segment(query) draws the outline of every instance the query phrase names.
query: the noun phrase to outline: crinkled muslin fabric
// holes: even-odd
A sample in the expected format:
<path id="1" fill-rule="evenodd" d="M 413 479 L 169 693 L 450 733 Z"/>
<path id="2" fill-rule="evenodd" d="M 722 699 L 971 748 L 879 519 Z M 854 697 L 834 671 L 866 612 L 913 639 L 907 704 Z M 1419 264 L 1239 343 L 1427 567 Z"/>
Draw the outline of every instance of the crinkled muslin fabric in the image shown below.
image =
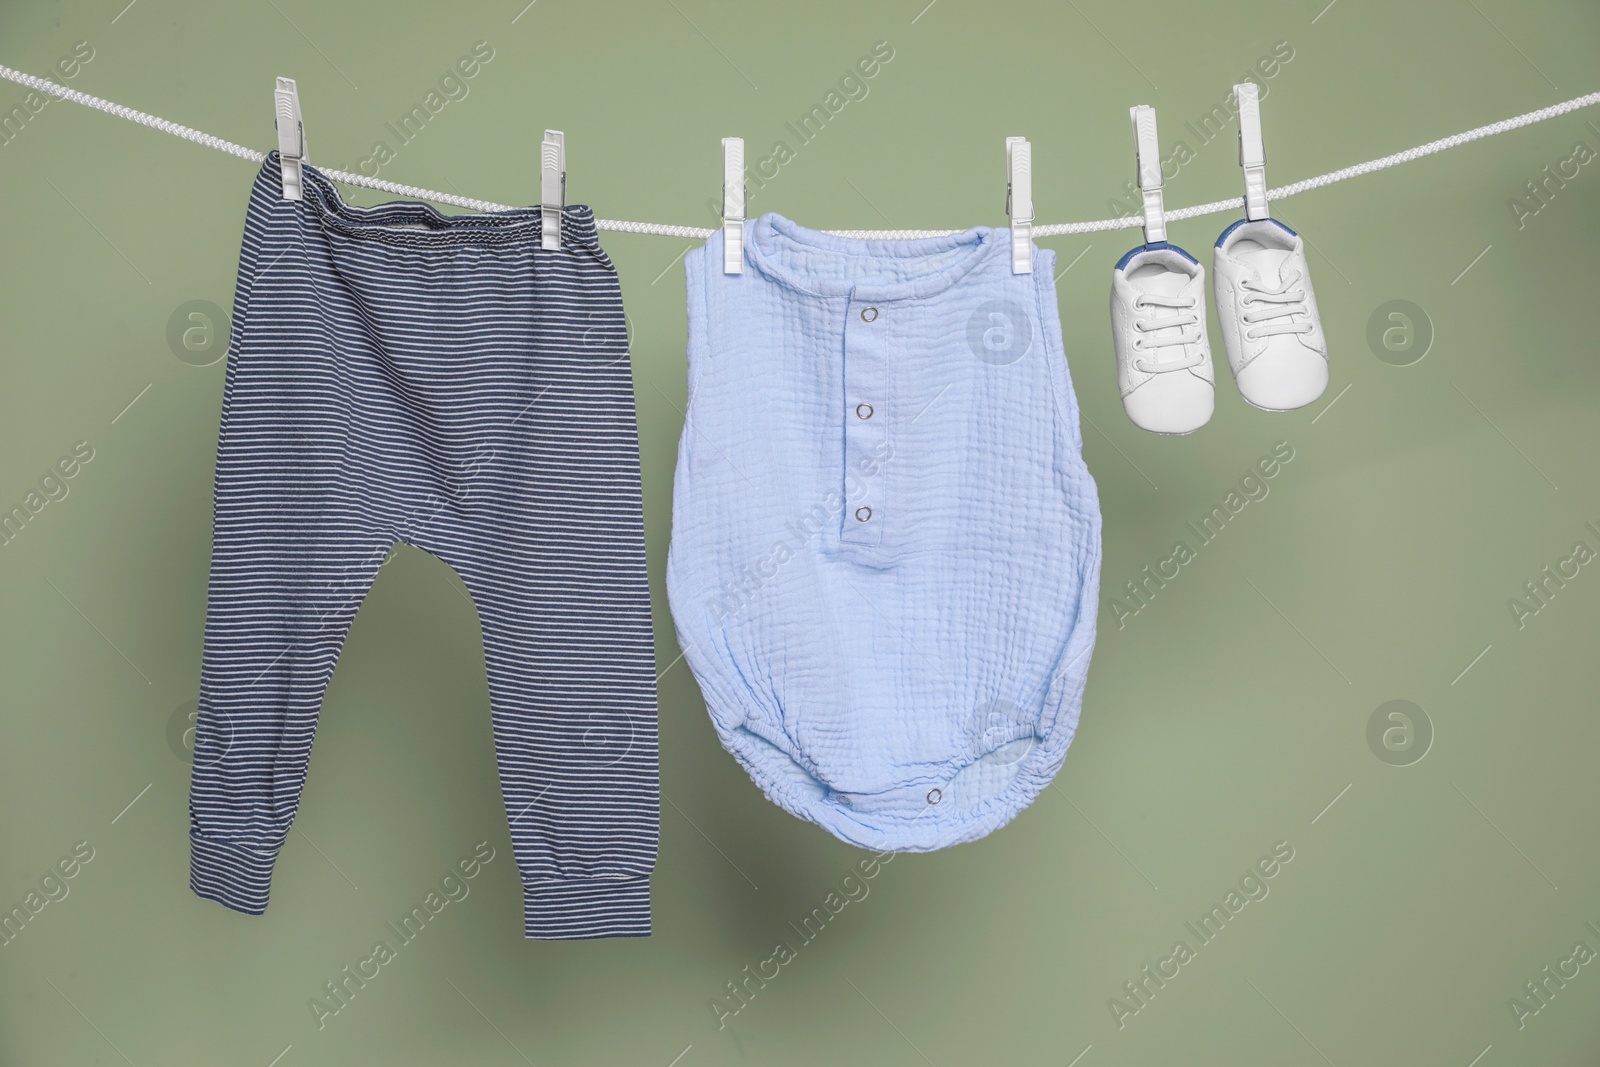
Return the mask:
<path id="1" fill-rule="evenodd" d="M 743 274 L 723 273 L 722 230 L 687 256 L 689 404 L 677 462 L 667 585 L 677 635 L 721 741 L 774 803 L 857 846 L 923 852 L 977 839 L 1010 821 L 1054 778 L 1076 730 L 1094 639 L 1102 547 L 1097 487 L 1083 460 L 1078 409 L 1063 350 L 1051 250 L 1036 249 L 1033 274 L 1012 274 L 1009 231 L 979 227 L 951 237 L 889 242 L 835 237 L 769 213 L 748 224 Z"/>

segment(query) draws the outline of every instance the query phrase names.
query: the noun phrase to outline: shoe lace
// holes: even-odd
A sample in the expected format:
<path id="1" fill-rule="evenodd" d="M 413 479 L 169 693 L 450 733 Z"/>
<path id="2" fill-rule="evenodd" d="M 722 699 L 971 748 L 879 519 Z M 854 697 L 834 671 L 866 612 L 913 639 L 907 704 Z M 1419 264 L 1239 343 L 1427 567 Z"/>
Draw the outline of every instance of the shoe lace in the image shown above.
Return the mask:
<path id="1" fill-rule="evenodd" d="M 1242 312 L 1241 319 L 1247 326 L 1243 336 L 1249 340 L 1258 340 L 1264 337 L 1282 334 L 1308 334 L 1314 329 L 1303 288 L 1291 288 L 1303 277 L 1299 271 L 1291 271 L 1276 288 L 1254 283 L 1249 278 L 1241 279 L 1240 288 L 1251 295 L 1240 298 L 1241 307 L 1261 309 Z"/>
<path id="2" fill-rule="evenodd" d="M 1153 315 L 1136 318 L 1133 324 L 1137 334 L 1131 345 L 1134 351 L 1141 352 L 1177 347 L 1184 348 L 1183 354 L 1169 358 L 1136 358 L 1133 364 L 1143 373 L 1162 373 L 1191 368 L 1202 362 L 1201 352 L 1189 348 L 1202 340 L 1200 319 L 1195 312 L 1198 299 L 1144 293 L 1134 300 L 1134 309 L 1165 308 L 1173 313 L 1158 318 Z"/>

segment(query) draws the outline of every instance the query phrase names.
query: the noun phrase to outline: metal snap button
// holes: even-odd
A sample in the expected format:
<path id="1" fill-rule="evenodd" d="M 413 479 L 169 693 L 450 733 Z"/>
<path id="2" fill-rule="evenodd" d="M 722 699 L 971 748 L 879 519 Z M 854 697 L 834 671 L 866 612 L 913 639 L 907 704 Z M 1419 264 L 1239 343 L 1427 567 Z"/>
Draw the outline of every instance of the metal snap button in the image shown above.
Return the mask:
<path id="1" fill-rule="evenodd" d="M 867 403 L 862 403 L 857 405 L 855 410 L 858 417 L 864 420 L 871 418 L 874 412 L 873 407 Z"/>
<path id="2" fill-rule="evenodd" d="M 929 791 L 927 795 L 927 800 L 929 804 L 938 804 L 942 797 L 942 791 L 938 788 L 934 788 Z"/>
<path id="3" fill-rule="evenodd" d="M 869 306 L 862 309 L 861 314 L 862 320 L 869 323 L 874 321 L 878 316 L 878 310 L 874 307 Z"/>
<path id="4" fill-rule="evenodd" d="M 863 506 L 856 509 L 855 514 L 857 520 L 863 522 L 870 520 L 872 513 L 872 509 L 867 506 Z"/>

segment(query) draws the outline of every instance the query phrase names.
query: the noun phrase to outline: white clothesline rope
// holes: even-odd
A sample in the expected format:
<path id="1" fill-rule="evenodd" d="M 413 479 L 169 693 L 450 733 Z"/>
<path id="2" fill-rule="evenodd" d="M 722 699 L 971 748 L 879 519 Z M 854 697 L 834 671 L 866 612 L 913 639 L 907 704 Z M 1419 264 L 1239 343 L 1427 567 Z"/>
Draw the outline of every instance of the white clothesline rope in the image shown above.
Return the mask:
<path id="1" fill-rule="evenodd" d="M 1358 176 L 1392 167 L 1468 143 L 1550 119 L 1600 103 L 1600 92 L 1595 92 L 1447 137 L 1394 154 L 1267 191 L 1269 200 L 1278 200 Z M 267 155 L 248 147 L 0 65 L 0 77 L 58 98 L 91 107 L 259 164 Z M 319 171 L 335 182 L 478 211 L 513 211 L 514 206 L 439 192 L 318 166 Z M 711 228 L 603 219 L 594 220 L 598 230 L 704 240 L 717 231 Z M 1116 218 L 1072 223 L 1034 225 L 1035 237 L 1074 235 L 1137 228 L 1143 221 L 1139 214 Z M 836 236 L 885 240 L 910 239 L 956 235 L 963 230 L 825 230 Z M 1177 221 L 1244 208 L 1242 196 L 1165 212 L 1167 221 Z"/>

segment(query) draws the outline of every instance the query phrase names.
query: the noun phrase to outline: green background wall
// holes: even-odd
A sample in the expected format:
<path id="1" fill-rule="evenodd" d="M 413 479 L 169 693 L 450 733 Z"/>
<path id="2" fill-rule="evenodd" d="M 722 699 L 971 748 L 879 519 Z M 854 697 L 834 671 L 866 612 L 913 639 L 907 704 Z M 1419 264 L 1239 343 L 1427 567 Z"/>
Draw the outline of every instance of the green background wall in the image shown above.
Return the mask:
<path id="1" fill-rule="evenodd" d="M 1307 235 L 1334 362 L 1325 401 L 1290 415 L 1248 409 L 1222 371 L 1215 420 L 1189 439 L 1142 434 L 1120 412 L 1105 307 L 1110 268 L 1136 232 L 1054 239 L 1068 352 L 1105 513 L 1106 594 L 1154 563 L 1280 441 L 1295 457 L 1198 557 L 1122 627 L 1106 603 L 1079 734 L 1058 782 L 1010 826 L 979 843 L 893 861 L 720 1030 L 712 1006 L 866 855 L 769 805 L 717 742 L 674 641 L 661 582 L 684 388 L 683 240 L 603 234 L 620 269 L 632 330 L 661 679 L 663 832 L 651 939 L 528 943 L 494 768 L 477 618 L 448 568 L 412 548 L 393 555 L 360 613 L 328 695 L 303 803 L 262 919 L 232 914 L 188 891 L 185 730 L 197 696 L 223 346 L 183 332 L 192 301 L 230 308 L 250 164 L 68 103 L 52 102 L 0 144 L 0 507 L 22 502 L 59 458 L 86 441 L 94 457 L 0 555 L 0 910 L 20 906 L 73 848 L 93 856 L 0 951 L 0 1064 L 73 1064 L 973 1064 L 1572 1065 L 1600 1063 L 1600 963 L 1568 962 L 1578 941 L 1600 952 L 1598 564 L 1587 565 L 1520 621 L 1507 603 L 1584 543 L 1600 551 L 1600 381 L 1595 324 L 1600 209 L 1600 108 L 1280 203 L 1278 215 Z M 816 227 L 1003 225 L 1002 138 L 1031 137 L 1041 222 L 1105 217 L 1133 171 L 1127 107 L 1157 105 L 1164 146 L 1193 154 L 1167 188 L 1172 207 L 1238 194 L 1233 128 L 1207 144 L 1191 130 L 1256 62 L 1280 50 L 1264 105 L 1271 182 L 1296 180 L 1595 90 L 1600 7 L 1584 2 L 999 3 L 958 0 L 748 5 L 703 0 L 371 3 L 17 0 L 0 7 L 0 62 L 40 75 L 89 42 L 68 84 L 260 149 L 272 147 L 271 78 L 299 79 L 313 162 L 353 170 L 480 40 L 494 57 L 381 171 L 384 178 L 510 203 L 536 199 L 540 131 L 567 131 L 571 197 L 608 217 L 704 225 L 720 186 L 719 137 L 744 135 L 754 161 L 784 139 L 795 155 L 751 202 Z M 496 857 L 398 957 L 321 1027 L 308 1005 L 481 841 Z M 786 130 L 881 40 L 895 56 L 808 145 Z M 1208 945 L 1187 931 L 1280 841 L 1294 856 Z M 1110 1004 L 1182 939 L 1195 954 L 1131 1016 Z M 1177 223 L 1172 239 L 1200 253 L 1228 218 Z M 1578 973 L 1536 1002 L 1524 987 L 1548 968 Z M 0 82 L 0 111 L 27 93 Z"/>

